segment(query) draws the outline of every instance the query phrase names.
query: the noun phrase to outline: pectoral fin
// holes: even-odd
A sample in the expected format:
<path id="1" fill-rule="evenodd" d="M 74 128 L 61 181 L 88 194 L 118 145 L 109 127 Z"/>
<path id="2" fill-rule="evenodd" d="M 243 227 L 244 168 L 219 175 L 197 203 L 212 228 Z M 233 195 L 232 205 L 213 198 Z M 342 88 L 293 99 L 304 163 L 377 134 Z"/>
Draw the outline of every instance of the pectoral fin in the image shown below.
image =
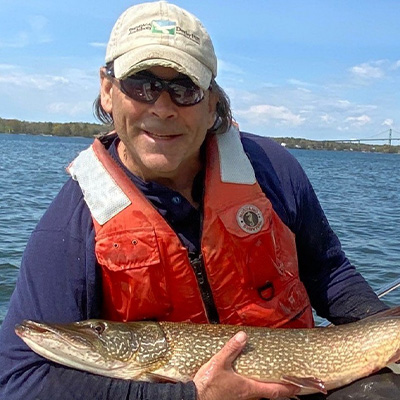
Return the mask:
<path id="1" fill-rule="evenodd" d="M 154 373 L 147 373 L 147 375 L 150 379 L 152 382 L 171 383 L 176 383 L 179 381 L 173 378 L 162 375 L 161 375 Z"/>
<path id="2" fill-rule="evenodd" d="M 165 367 L 152 371 L 147 371 L 146 374 L 150 377 L 152 381 L 165 382 L 186 382 L 191 381 L 192 377 L 184 375 L 177 370 L 173 367 L 166 368 Z"/>
<path id="3" fill-rule="evenodd" d="M 395 363 L 400 363 L 400 349 L 398 349 L 392 356 L 388 363 L 388 364 Z"/>
<path id="4" fill-rule="evenodd" d="M 387 369 L 388 368 L 394 373 L 400 375 L 400 364 L 398 363 L 394 363 L 387 365 Z"/>
<path id="5" fill-rule="evenodd" d="M 317 378 L 313 377 L 300 377 L 285 375 L 283 376 L 282 377 L 282 381 L 303 388 L 314 389 L 324 394 L 327 394 L 327 389 L 326 391 L 325 385 L 323 381 Z"/>

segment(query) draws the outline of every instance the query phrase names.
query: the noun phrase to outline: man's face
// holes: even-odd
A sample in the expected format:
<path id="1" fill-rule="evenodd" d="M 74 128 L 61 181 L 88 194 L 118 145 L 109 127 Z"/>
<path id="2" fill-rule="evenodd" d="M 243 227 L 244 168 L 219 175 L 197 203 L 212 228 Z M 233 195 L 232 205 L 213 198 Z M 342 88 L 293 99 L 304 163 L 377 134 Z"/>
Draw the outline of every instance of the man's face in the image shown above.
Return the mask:
<path id="1" fill-rule="evenodd" d="M 134 100 L 122 93 L 115 79 L 108 79 L 102 69 L 101 78 L 101 97 L 103 109 L 113 115 L 114 125 L 123 145 L 122 160 L 129 169 L 146 180 L 157 180 L 157 178 L 172 178 L 200 164 L 200 148 L 205 138 L 207 131 L 213 124 L 215 120 L 216 96 L 207 91 L 203 100 L 192 106 L 183 107 L 173 103 L 168 92 L 164 90 L 154 104 L 143 103 Z M 148 71 L 161 79 L 170 80 L 178 77 L 178 72 L 171 68 L 161 67 L 153 67 Z"/>

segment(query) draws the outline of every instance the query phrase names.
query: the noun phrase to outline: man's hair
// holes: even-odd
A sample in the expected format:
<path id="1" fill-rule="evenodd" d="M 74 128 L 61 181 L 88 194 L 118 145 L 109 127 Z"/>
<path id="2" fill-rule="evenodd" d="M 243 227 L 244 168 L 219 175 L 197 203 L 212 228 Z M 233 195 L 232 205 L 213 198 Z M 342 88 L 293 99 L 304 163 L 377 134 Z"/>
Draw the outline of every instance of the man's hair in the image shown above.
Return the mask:
<path id="1" fill-rule="evenodd" d="M 227 131 L 230 127 L 232 123 L 232 114 L 230 105 L 230 101 L 228 96 L 222 88 L 218 85 L 213 78 L 210 85 L 212 91 L 217 94 L 218 100 L 216 107 L 216 119 L 214 125 L 207 131 L 210 133 L 223 133 Z M 113 119 L 112 114 L 110 114 L 104 110 L 101 104 L 101 98 L 100 93 L 93 103 L 93 112 L 95 117 L 101 122 L 113 128 Z"/>

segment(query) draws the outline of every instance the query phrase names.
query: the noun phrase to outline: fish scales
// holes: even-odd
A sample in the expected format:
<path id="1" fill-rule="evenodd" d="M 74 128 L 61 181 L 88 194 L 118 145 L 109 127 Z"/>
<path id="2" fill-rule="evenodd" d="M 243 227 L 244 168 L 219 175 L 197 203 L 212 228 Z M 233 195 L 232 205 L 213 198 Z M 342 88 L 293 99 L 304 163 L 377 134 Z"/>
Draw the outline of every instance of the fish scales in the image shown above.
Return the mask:
<path id="1" fill-rule="evenodd" d="M 16 332 L 34 351 L 51 360 L 72 367 L 107 376 L 125 379 L 186 381 L 193 378 L 198 369 L 216 353 L 240 329 L 247 333 L 248 341 L 244 350 L 234 362 L 233 367 L 239 374 L 266 382 L 289 382 L 301 387 L 301 394 L 320 392 L 342 386 L 382 368 L 389 363 L 400 360 L 400 306 L 393 310 L 395 316 L 372 318 L 350 324 L 328 328 L 300 329 L 274 329 L 238 326 L 165 322 L 135 322 L 121 323 L 98 320 L 91 320 L 62 325 L 36 323 L 28 320 L 16 327 Z"/>
<path id="2" fill-rule="evenodd" d="M 223 326 L 217 325 L 185 325 L 165 323 L 160 323 L 170 343 L 172 356 L 162 368 L 176 370 L 184 377 L 192 375 L 209 358 L 219 350 L 233 334 L 239 330 L 244 330 L 248 335 L 248 343 L 244 351 L 237 359 L 234 364 L 235 370 L 240 374 L 261 380 L 270 381 L 280 381 L 280 377 L 284 375 L 307 377 L 312 377 L 316 376 L 323 381 L 340 381 L 362 368 L 370 372 L 385 367 L 385 350 L 392 350 L 392 355 L 398 350 L 400 333 L 392 333 L 400 328 L 400 321 L 394 323 L 390 320 L 380 320 L 325 329 L 298 329 L 294 330 Z M 386 349 L 381 349 L 384 342 Z"/>

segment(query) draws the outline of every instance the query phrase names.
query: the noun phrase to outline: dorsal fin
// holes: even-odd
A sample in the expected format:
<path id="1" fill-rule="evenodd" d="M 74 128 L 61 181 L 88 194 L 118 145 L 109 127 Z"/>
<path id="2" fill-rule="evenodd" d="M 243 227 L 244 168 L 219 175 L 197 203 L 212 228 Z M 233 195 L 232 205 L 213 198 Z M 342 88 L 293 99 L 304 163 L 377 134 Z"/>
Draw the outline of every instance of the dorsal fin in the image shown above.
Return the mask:
<path id="1" fill-rule="evenodd" d="M 391 308 L 377 313 L 367 317 L 363 320 L 382 318 L 389 317 L 400 317 L 400 306 L 396 306 L 396 307 Z"/>

